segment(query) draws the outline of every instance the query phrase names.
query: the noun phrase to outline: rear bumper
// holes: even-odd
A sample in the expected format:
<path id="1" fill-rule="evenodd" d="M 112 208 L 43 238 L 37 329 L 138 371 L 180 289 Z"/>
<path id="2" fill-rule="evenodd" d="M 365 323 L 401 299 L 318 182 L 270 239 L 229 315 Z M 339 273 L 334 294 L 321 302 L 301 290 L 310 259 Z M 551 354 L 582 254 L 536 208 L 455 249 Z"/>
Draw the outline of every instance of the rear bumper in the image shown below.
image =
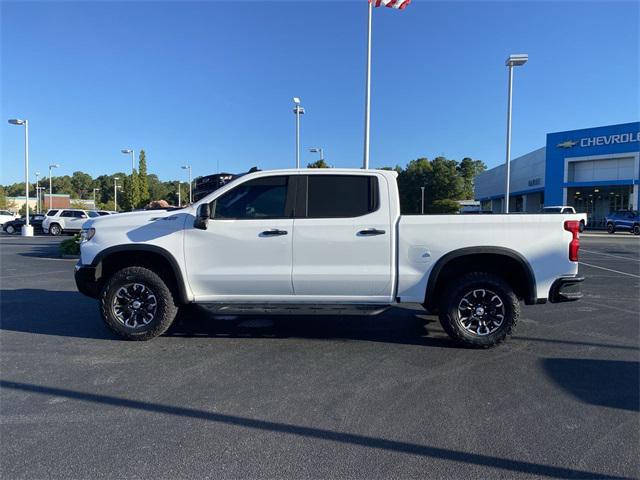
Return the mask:
<path id="1" fill-rule="evenodd" d="M 549 294 L 549 301 L 552 303 L 558 303 L 578 300 L 583 297 L 581 290 L 581 284 L 584 280 L 584 277 L 579 276 L 575 276 L 558 278 L 552 285 Z"/>
<path id="2" fill-rule="evenodd" d="M 75 272 L 74 276 L 76 285 L 79 292 L 92 298 L 97 298 L 99 291 L 99 276 L 98 267 L 81 265 L 79 262 L 75 267 Z"/>

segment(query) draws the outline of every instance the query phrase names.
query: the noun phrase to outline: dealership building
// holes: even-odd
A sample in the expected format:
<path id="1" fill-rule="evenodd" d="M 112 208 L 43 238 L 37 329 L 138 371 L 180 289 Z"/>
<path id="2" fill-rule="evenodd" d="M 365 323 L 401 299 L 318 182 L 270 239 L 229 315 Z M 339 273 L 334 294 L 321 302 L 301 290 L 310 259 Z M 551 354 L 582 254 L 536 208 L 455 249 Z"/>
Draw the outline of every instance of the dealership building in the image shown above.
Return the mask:
<path id="1" fill-rule="evenodd" d="M 573 206 L 578 212 L 588 213 L 589 225 L 596 227 L 604 226 L 604 218 L 609 212 L 625 209 L 638 210 L 639 203 L 640 153 L 640 122 L 629 123 L 547 134 L 546 146 L 533 151 L 511 161 L 509 212 L 536 213 L 544 206 L 565 205 Z M 501 165 L 482 173 L 475 178 L 475 197 L 481 204 L 482 210 L 490 210 L 496 213 L 502 212 L 505 193 L 505 166 Z"/>

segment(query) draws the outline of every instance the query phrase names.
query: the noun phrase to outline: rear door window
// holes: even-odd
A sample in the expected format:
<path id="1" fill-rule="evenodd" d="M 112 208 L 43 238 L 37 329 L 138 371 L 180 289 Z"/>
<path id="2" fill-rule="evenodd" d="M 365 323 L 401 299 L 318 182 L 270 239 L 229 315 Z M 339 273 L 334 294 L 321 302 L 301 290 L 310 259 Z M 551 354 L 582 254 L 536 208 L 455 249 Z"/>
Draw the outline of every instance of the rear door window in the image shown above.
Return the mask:
<path id="1" fill-rule="evenodd" d="M 305 215 L 297 215 L 309 218 L 342 218 L 357 217 L 369 214 L 377 210 L 379 205 L 378 192 L 378 181 L 376 176 L 354 175 L 310 175 L 306 176 L 307 182 L 307 202 Z"/>
<path id="2" fill-rule="evenodd" d="M 61 212 L 60 217 L 70 218 L 74 217 L 74 212 L 72 211 L 65 211 L 67 210 Z"/>
<path id="3" fill-rule="evenodd" d="M 57 214 L 58 210 L 51 210 L 46 213 L 47 216 L 55 216 Z"/>

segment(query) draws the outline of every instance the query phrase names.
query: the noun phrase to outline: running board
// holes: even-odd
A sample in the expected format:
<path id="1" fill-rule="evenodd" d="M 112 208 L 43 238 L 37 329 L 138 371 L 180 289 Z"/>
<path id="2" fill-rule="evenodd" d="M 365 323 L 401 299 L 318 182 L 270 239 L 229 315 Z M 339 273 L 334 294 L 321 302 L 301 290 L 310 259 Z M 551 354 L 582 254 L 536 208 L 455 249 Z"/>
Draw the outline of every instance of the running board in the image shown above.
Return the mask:
<path id="1" fill-rule="evenodd" d="M 230 315 L 262 315 L 266 314 L 275 315 L 378 315 L 391 307 L 388 305 L 372 305 L 316 304 L 235 304 L 213 303 L 198 303 L 200 307 L 204 308 L 213 314 Z"/>

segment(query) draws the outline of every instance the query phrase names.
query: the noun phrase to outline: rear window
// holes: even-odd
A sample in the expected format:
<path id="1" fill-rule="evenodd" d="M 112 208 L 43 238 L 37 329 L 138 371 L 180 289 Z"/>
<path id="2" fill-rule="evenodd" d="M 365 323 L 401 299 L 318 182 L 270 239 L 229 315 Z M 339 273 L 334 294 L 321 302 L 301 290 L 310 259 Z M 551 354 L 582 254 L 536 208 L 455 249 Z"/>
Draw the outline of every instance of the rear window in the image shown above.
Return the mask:
<path id="1" fill-rule="evenodd" d="M 548 213 L 561 213 L 561 208 L 553 208 L 547 207 L 543 209 L 543 212 Z"/>
<path id="2" fill-rule="evenodd" d="M 100 212 L 90 211 L 88 213 L 89 217 L 94 218 L 100 216 Z"/>
<path id="3" fill-rule="evenodd" d="M 49 210 L 46 215 L 49 216 L 55 216 L 57 214 L 58 210 Z"/>
<path id="4" fill-rule="evenodd" d="M 307 218 L 327 218 L 354 217 L 363 216 L 378 209 L 378 182 L 376 177 L 359 175 L 309 175 L 308 179 L 307 200 Z"/>

